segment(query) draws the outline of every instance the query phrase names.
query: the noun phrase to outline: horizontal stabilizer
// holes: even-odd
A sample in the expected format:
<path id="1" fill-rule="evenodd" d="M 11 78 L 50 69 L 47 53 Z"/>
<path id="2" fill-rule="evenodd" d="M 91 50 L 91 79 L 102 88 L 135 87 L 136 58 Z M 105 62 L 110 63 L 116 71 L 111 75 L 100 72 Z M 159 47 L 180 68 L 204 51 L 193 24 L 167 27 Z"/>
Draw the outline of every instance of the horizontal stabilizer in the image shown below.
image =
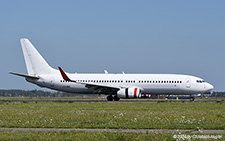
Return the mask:
<path id="1" fill-rule="evenodd" d="M 39 79 L 39 77 L 32 76 L 21 74 L 10 72 L 9 73 L 9 74 L 16 75 L 22 77 L 33 79 Z"/>

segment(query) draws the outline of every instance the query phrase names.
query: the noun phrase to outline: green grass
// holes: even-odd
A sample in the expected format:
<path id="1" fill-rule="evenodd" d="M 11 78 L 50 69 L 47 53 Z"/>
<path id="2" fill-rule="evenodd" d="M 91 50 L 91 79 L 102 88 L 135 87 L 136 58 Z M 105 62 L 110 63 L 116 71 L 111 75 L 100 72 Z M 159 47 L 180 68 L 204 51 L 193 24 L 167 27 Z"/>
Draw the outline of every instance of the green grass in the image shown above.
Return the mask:
<path id="1" fill-rule="evenodd" d="M 94 102 L 86 103 L 55 103 L 0 103 L 0 127 L 36 127 L 40 128 L 44 127 L 49 128 L 61 128 L 59 127 L 68 128 L 130 128 L 135 129 L 139 128 L 146 129 L 198 129 L 196 128 L 205 129 L 225 129 L 225 103 L 177 103 L 124 103 L 111 102 L 107 103 Z"/>
<path id="2" fill-rule="evenodd" d="M 117 132 L 96 132 L 76 131 L 20 131 L 6 130 L 2 130 L 0 133 L 0 140 L 51 140 L 78 140 L 83 141 L 83 140 L 104 141 L 110 141 L 114 140 L 125 141 L 142 140 L 155 141 L 160 140 L 158 141 L 165 140 L 173 140 L 175 141 L 174 135 L 179 135 L 179 133 L 161 133 L 163 132 L 156 133 L 150 132 L 152 133 L 137 133 Z M 221 134 L 222 138 L 218 139 L 216 139 L 217 141 L 222 140 L 224 140 L 224 136 L 225 134 Z M 186 133 L 183 135 L 187 135 L 194 136 L 197 135 L 195 134 Z M 208 138 L 203 140 L 210 141 L 213 139 Z M 216 134 L 206 134 L 208 135 L 212 135 L 217 136 Z M 201 134 L 197 134 L 198 135 L 203 135 Z M 196 139 L 199 140 L 201 139 Z"/>
<path id="3" fill-rule="evenodd" d="M 49 100 L 57 100 L 66 101 L 77 100 L 79 101 L 90 100 L 107 101 L 106 98 L 96 98 L 88 97 L 84 98 L 80 97 L 54 97 L 56 98 L 50 97 L 52 98 L 44 97 L 0 97 L 0 100 L 8 101 L 13 100 L 28 101 L 32 101 Z M 164 102 L 169 101 L 178 101 L 175 99 L 154 99 L 144 98 L 142 99 L 119 99 L 122 101 L 166 101 Z M 225 98 L 196 98 L 195 100 L 196 102 L 201 101 L 225 101 Z M 179 102 L 186 101 L 190 101 L 190 99 L 179 99 L 178 102 L 181 101 Z"/>

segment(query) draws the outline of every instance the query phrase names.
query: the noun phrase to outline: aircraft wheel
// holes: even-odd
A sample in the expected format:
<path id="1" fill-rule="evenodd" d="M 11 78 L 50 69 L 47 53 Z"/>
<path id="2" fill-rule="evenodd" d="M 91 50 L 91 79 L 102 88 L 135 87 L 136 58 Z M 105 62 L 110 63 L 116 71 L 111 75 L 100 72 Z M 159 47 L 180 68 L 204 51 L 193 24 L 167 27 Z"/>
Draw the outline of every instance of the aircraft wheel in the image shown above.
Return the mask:
<path id="1" fill-rule="evenodd" d="M 112 99 L 114 99 L 114 101 L 119 101 L 121 99 L 116 96 Z"/>
<path id="2" fill-rule="evenodd" d="M 107 96 L 107 101 L 113 101 L 113 97 L 111 96 Z"/>

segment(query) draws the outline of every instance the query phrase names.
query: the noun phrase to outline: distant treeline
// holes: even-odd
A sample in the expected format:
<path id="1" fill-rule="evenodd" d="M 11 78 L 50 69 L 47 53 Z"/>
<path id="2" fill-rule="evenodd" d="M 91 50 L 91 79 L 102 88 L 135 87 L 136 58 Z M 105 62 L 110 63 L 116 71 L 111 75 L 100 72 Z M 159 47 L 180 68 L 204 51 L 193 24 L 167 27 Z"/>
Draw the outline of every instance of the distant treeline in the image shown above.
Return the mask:
<path id="1" fill-rule="evenodd" d="M 0 90 L 0 97 L 97 97 L 100 95 L 92 94 L 78 94 L 68 93 L 56 91 L 48 92 L 50 91 L 34 90 Z"/>
<path id="2" fill-rule="evenodd" d="M 209 96 L 212 97 L 225 97 L 225 92 L 214 92 Z"/>
<path id="3" fill-rule="evenodd" d="M 50 91 L 34 90 L 0 90 L 0 97 L 99 97 L 99 95 L 97 94 L 78 94 L 68 93 L 56 91 L 48 92 Z M 207 93 L 207 97 L 225 97 L 225 92 L 214 92 L 210 95 L 210 94 L 208 95 Z"/>

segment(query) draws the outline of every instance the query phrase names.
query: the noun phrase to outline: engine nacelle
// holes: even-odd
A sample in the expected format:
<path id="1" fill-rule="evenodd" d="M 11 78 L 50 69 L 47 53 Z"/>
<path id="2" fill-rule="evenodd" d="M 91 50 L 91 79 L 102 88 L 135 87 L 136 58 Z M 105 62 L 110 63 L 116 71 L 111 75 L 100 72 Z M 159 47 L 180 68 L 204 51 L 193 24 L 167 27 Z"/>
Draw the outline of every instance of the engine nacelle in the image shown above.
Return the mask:
<path id="1" fill-rule="evenodd" d="M 128 88 L 120 89 L 117 93 L 117 97 L 120 98 L 137 98 L 141 97 L 141 89 L 136 87 L 132 87 Z"/>

